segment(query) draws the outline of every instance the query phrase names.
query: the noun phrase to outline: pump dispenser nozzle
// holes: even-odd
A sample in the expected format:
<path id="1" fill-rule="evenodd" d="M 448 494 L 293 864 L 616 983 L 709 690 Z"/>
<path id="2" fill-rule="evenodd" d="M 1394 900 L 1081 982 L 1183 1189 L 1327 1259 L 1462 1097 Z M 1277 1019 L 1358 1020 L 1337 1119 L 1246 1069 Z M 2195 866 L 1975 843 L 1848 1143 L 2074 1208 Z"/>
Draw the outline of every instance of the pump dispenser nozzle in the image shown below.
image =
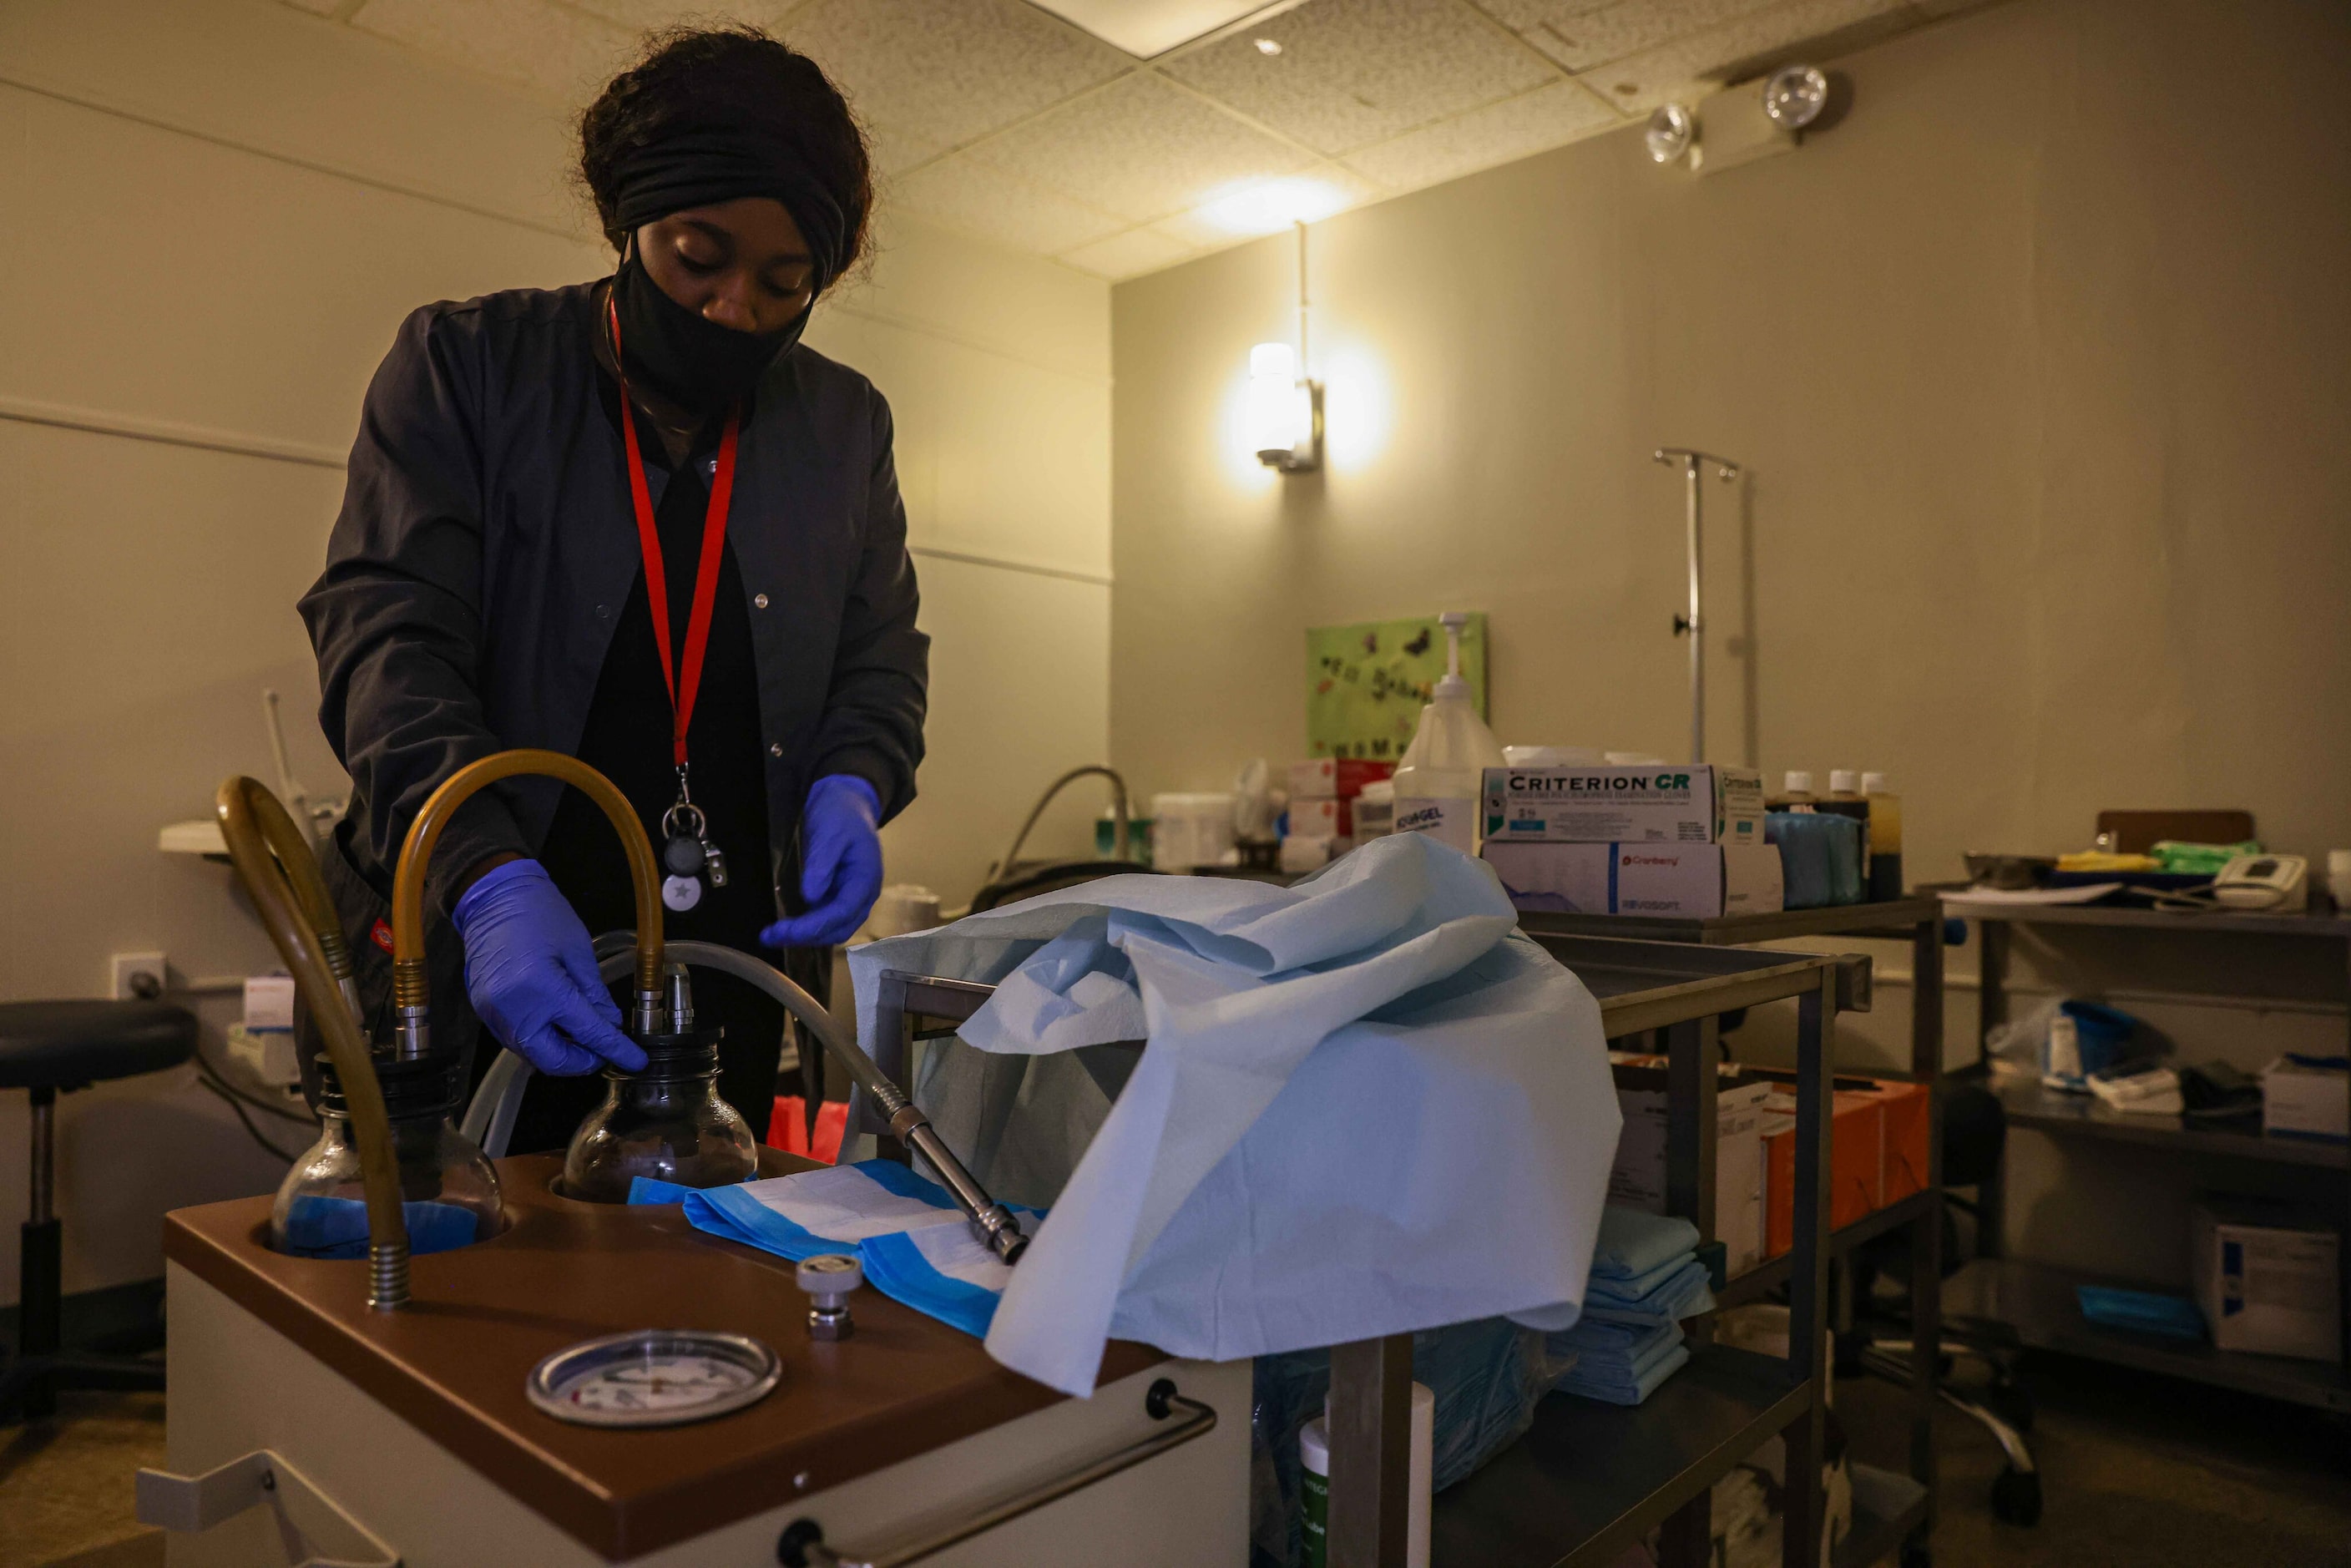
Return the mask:
<path id="1" fill-rule="evenodd" d="M 1439 616 L 1439 623 L 1447 636 L 1447 672 L 1437 684 L 1434 695 L 1440 698 L 1467 698 L 1469 694 L 1468 685 L 1461 672 L 1461 636 L 1469 618 L 1465 612 L 1447 612 Z"/>

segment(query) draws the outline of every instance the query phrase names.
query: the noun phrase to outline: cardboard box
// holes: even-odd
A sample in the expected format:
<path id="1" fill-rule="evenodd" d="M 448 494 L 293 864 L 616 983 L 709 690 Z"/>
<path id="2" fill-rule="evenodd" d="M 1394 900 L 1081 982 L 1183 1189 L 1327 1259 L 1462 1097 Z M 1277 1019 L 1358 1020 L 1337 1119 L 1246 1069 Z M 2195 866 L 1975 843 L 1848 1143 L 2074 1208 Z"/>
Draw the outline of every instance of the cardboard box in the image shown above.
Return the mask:
<path id="1" fill-rule="evenodd" d="M 2338 1257 L 2342 1239 L 2335 1228 L 2284 1206 L 2227 1198 L 2204 1198 L 2189 1206 L 2190 1270 L 2195 1294 L 2217 1348 L 2335 1363 L 2342 1361 Z"/>
<path id="2" fill-rule="evenodd" d="M 1761 845 L 1765 841 L 1762 776 L 1754 770 L 1709 765 L 1675 767 L 1500 768 L 1484 770 L 1485 834 L 1489 841 Z"/>
<path id="3" fill-rule="evenodd" d="M 1884 1205 L 1884 1103 L 1870 1090 L 1840 1089 L 1834 1092 L 1829 1174 L 1832 1230 L 1857 1222 Z M 1782 1081 L 1766 1104 L 1761 1130 L 1766 1163 L 1766 1257 L 1776 1257 L 1792 1249 L 1795 1221 L 1796 1099 L 1793 1088 Z"/>
<path id="4" fill-rule="evenodd" d="M 1300 800 L 1352 800 L 1365 784 L 1392 777 L 1395 766 L 1393 762 L 1354 758 L 1326 758 L 1291 764 L 1289 769 L 1289 793 L 1293 804 Z"/>
<path id="5" fill-rule="evenodd" d="M 1702 918 L 1779 911 L 1782 907 L 1783 891 L 1778 849 L 1769 845 L 1651 845 L 1510 841 L 1489 839 L 1482 852 L 1519 909 L 1543 912 L 1689 916 Z"/>
<path id="6" fill-rule="evenodd" d="M 1289 836 L 1309 838 L 1333 838 L 1349 837 L 1353 834 L 1352 808 L 1350 800 L 1336 799 L 1293 799 L 1288 807 Z"/>
<path id="7" fill-rule="evenodd" d="M 1932 1112 L 1931 1097 L 1926 1085 L 1907 1081 L 1880 1079 L 1866 1092 L 1879 1100 L 1882 1113 L 1880 1206 L 1891 1206 L 1927 1189 Z"/>
<path id="8" fill-rule="evenodd" d="M 1763 1260 L 1765 1215 L 1763 1152 L 1760 1131 L 1764 1104 L 1774 1085 L 1726 1066 L 1718 1081 L 1715 1237 L 1726 1245 L 1728 1273 L 1736 1276 Z M 1608 1191 L 1609 1202 L 1651 1213 L 1666 1213 L 1668 1094 L 1667 1059 L 1659 1056 L 1612 1053 L 1623 1124 Z"/>
<path id="9" fill-rule="evenodd" d="M 2351 1137 L 2351 1070 L 2287 1054 L 2279 1058 L 2262 1071 L 2263 1131 L 2267 1134 L 2322 1139 L 2342 1144 Z"/>

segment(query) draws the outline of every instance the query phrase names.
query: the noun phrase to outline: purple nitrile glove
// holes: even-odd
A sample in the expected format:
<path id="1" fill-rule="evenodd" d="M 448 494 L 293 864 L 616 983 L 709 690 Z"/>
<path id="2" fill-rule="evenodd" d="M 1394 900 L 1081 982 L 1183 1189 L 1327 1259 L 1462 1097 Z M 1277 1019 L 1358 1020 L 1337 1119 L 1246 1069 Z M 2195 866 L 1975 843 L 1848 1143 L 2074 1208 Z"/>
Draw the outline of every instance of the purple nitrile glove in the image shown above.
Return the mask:
<path id="1" fill-rule="evenodd" d="M 761 933 L 760 941 L 769 946 L 831 946 L 845 941 L 862 925 L 882 889 L 883 860 L 878 836 L 880 801 L 872 786 L 862 778 L 843 774 L 820 778 L 810 790 L 803 814 L 805 857 L 801 891 L 810 906 L 804 914 L 774 923 Z"/>
<path id="2" fill-rule="evenodd" d="M 475 1010 L 495 1037 L 542 1072 L 559 1076 L 585 1074 L 609 1062 L 628 1071 L 643 1068 L 645 1053 L 620 1030 L 621 1014 L 601 980 L 588 931 L 538 862 L 523 858 L 496 866 L 475 881 L 456 904 L 452 916 L 464 945 L 465 985 Z"/>

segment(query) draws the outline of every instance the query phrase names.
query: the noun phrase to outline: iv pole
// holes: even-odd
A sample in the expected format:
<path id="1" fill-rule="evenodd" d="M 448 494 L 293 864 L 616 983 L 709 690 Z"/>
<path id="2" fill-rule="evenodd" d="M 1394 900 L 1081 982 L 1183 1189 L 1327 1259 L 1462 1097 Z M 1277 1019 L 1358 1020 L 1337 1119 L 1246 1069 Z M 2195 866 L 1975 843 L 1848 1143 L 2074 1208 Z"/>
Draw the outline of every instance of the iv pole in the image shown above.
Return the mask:
<path id="1" fill-rule="evenodd" d="M 1687 486 L 1687 536 L 1688 601 L 1687 613 L 1674 616 L 1674 634 L 1689 636 L 1692 727 L 1689 761 L 1695 766 L 1705 761 L 1706 732 L 1704 664 L 1701 612 L 1701 466 L 1714 465 L 1722 482 L 1735 482 L 1740 471 L 1735 463 L 1695 449 L 1662 448 L 1655 450 L 1654 460 L 1660 465 L 1682 466 Z"/>

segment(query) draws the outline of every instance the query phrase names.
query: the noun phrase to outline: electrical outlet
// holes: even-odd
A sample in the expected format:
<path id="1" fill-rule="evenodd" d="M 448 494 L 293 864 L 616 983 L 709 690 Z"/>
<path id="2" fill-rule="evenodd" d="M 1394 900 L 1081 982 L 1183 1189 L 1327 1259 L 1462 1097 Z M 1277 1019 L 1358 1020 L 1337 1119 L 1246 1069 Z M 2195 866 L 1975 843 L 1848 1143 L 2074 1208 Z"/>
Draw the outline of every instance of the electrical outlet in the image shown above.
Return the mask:
<path id="1" fill-rule="evenodd" d="M 111 979 L 110 994 L 114 999 L 154 999 L 161 997 L 168 982 L 167 956 L 162 952 L 136 952 L 111 955 Z"/>

